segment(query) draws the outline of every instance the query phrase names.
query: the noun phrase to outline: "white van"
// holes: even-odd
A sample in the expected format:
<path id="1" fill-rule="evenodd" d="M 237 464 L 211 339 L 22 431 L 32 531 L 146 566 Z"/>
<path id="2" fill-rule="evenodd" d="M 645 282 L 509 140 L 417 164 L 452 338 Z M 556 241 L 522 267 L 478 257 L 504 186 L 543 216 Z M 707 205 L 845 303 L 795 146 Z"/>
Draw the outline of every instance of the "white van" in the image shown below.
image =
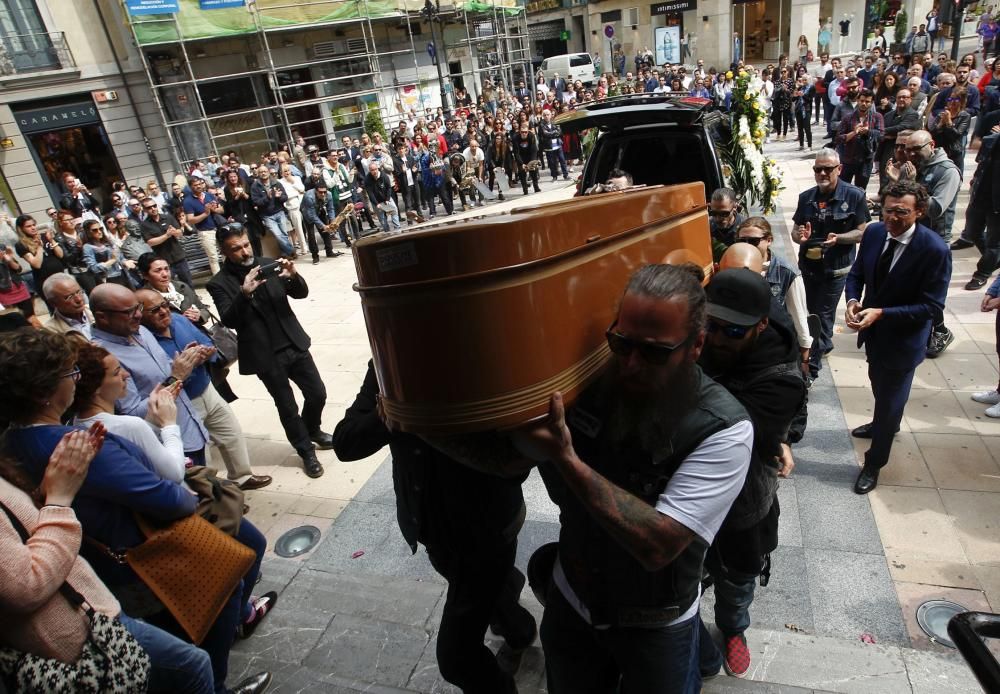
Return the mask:
<path id="1" fill-rule="evenodd" d="M 557 73 L 569 83 L 578 80 L 589 86 L 593 85 L 597 79 L 592 58 L 588 52 L 559 55 L 547 58 L 541 64 L 540 69 L 544 72 L 546 83 L 550 82 Z"/>

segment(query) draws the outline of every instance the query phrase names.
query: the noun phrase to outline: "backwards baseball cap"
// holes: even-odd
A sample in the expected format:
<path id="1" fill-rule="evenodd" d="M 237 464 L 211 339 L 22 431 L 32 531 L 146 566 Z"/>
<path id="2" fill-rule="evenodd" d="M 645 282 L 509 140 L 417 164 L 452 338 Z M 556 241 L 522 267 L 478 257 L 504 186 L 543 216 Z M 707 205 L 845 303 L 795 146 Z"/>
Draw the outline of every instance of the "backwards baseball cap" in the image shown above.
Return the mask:
<path id="1" fill-rule="evenodd" d="M 769 314 L 771 302 L 770 284 L 760 275 L 746 268 L 732 268 L 720 272 L 713 276 L 706 289 L 708 316 L 739 326 L 751 326 L 758 323 Z"/>

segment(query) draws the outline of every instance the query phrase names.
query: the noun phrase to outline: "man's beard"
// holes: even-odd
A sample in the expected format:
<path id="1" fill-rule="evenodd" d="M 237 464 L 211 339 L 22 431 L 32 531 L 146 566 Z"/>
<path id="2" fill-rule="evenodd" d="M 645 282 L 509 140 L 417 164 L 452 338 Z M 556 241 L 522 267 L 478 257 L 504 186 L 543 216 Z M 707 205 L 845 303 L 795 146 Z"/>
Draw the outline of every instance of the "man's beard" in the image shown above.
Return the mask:
<path id="1" fill-rule="evenodd" d="M 697 400 L 697 371 L 696 364 L 686 361 L 674 370 L 668 383 L 660 389 L 646 393 L 638 393 L 624 389 L 618 380 L 617 370 L 613 364 L 602 378 L 604 391 L 607 395 L 608 403 L 604 437 L 615 447 L 638 447 L 647 452 L 656 453 L 669 448 L 673 434 L 682 418 L 687 415 Z"/>

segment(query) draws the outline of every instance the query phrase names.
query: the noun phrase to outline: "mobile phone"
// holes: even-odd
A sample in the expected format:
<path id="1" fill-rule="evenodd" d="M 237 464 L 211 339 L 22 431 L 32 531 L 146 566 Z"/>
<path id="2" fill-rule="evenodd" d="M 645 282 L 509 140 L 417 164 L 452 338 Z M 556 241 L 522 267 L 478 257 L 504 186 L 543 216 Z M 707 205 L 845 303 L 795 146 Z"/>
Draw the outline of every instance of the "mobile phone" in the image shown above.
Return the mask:
<path id="1" fill-rule="evenodd" d="M 259 278 L 277 277 L 283 269 L 283 266 L 279 263 L 275 262 L 270 264 L 260 266 Z"/>

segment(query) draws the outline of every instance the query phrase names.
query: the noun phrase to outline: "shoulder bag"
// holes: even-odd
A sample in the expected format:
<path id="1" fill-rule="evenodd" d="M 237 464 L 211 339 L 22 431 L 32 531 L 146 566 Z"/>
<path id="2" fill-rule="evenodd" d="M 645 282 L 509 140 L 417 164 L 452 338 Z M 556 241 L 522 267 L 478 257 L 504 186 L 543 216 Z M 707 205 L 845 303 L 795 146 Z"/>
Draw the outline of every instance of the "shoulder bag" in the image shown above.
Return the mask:
<path id="1" fill-rule="evenodd" d="M 23 652 L 9 647 L 0 647 L 0 674 L 13 691 L 31 694 L 129 694 L 146 691 L 150 664 L 149 658 L 138 642 L 116 617 L 112 617 L 96 612 L 68 582 L 64 582 L 59 590 L 73 606 L 82 608 L 90 621 L 90 632 L 77 663 L 68 663 Z M 25 544 L 28 540 L 28 533 L 22 524 L 6 506 L 0 505 Z"/>
<path id="2" fill-rule="evenodd" d="M 185 483 L 198 497 L 197 513 L 217 528 L 230 536 L 235 536 L 243 516 L 245 492 L 233 481 L 219 479 L 214 468 L 203 466 L 191 466 L 185 470 Z"/>
<path id="3" fill-rule="evenodd" d="M 87 541 L 120 564 L 129 566 L 163 604 L 196 646 L 200 645 L 230 597 L 255 559 L 254 552 L 195 513 L 161 527 L 156 527 L 138 514 L 134 517 L 147 540 L 127 550 L 114 550 L 88 537 Z"/>
<path id="4" fill-rule="evenodd" d="M 236 332 L 223 324 L 219 317 L 209 310 L 209 315 L 213 321 L 213 324 L 205 330 L 214 343 L 223 359 L 224 365 L 228 367 L 238 360 L 238 338 Z"/>

